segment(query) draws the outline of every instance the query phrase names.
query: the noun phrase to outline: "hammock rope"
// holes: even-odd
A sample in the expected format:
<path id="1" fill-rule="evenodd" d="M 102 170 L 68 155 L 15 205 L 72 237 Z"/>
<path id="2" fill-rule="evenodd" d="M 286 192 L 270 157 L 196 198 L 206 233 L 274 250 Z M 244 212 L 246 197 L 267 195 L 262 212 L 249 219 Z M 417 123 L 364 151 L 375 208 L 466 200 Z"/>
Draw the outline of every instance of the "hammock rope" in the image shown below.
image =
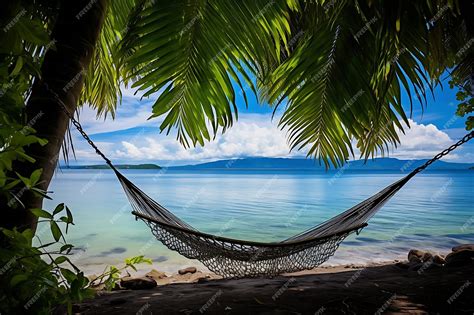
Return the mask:
<path id="1" fill-rule="evenodd" d="M 187 258 L 199 260 L 212 271 L 226 278 L 253 277 L 268 275 L 272 276 L 284 273 L 292 272 L 315 268 L 325 262 L 333 255 L 343 240 L 354 232 L 358 233 L 366 226 L 369 219 L 414 176 L 436 161 L 470 140 L 474 137 L 474 131 L 467 134 L 460 140 L 421 165 L 401 179 L 383 189 L 374 195 L 336 216 L 301 233 L 279 242 L 267 243 L 233 239 L 201 232 L 182 220 L 150 197 L 125 177 L 99 149 L 85 132 L 80 124 L 69 111 L 57 94 L 45 86 L 55 97 L 65 113 L 83 137 L 105 161 L 115 173 L 125 192 L 133 209 L 132 213 L 136 218 L 144 221 L 156 238 L 170 249 L 176 251 Z"/>

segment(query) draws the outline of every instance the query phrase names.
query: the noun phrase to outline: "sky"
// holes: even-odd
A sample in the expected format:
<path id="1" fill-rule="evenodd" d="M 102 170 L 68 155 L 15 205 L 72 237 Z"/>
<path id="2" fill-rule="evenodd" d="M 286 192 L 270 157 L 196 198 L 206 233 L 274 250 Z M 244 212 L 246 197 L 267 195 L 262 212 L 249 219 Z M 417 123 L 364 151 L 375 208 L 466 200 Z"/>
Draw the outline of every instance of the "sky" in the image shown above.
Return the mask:
<path id="1" fill-rule="evenodd" d="M 185 149 L 176 139 L 176 134 L 172 132 L 168 135 L 160 133 L 159 126 L 162 118 L 147 119 L 151 114 L 156 95 L 141 100 L 139 94 L 134 96 L 134 89 L 122 88 L 123 98 L 117 109 L 115 121 L 110 117 L 97 119 L 95 111 L 85 106 L 80 112 L 80 120 L 85 130 L 104 153 L 116 164 L 154 163 L 163 166 L 194 164 L 216 160 L 249 157 L 280 157 L 293 158 L 307 156 L 305 151 L 290 151 L 285 132 L 278 128 L 278 117 L 272 118 L 273 109 L 266 105 L 259 105 L 254 97 L 249 97 L 249 105 L 247 109 L 241 96 L 236 98 L 239 111 L 239 120 L 223 134 L 219 134 L 215 140 L 206 143 L 204 147 Z M 464 127 L 465 119 L 455 115 L 457 103 L 454 90 L 445 82 L 442 87 L 437 87 L 434 92 L 434 97 L 428 97 L 428 105 L 423 111 L 418 101 L 414 101 L 413 115 L 410 120 L 411 128 L 405 130 L 405 134 L 400 134 L 401 144 L 396 148 L 392 148 L 387 156 L 402 159 L 419 159 L 430 158 L 450 145 L 467 133 Z M 92 148 L 82 139 L 77 131 L 73 129 L 72 133 L 76 156 L 76 160 L 71 159 L 70 164 L 103 164 Z M 450 162 L 474 162 L 474 143 L 468 143 L 443 159 Z M 403 105 L 409 107 L 408 97 L 404 94 Z M 360 158 L 356 151 L 355 159 Z"/>

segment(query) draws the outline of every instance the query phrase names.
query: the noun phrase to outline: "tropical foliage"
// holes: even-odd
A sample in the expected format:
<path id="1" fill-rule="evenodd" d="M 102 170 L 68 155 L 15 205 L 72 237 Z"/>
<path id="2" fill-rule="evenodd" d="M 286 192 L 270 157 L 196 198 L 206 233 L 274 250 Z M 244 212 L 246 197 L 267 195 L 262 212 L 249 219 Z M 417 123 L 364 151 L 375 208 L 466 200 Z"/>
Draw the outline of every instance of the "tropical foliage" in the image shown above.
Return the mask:
<path id="1" fill-rule="evenodd" d="M 44 244 L 40 241 L 40 237 L 36 235 L 38 245 L 33 247 L 34 234 L 29 228 L 24 231 L 1 229 L 2 237 L 7 240 L 7 245 L 0 250 L 0 262 L 2 266 L 0 277 L 2 285 L 0 289 L 0 309 L 7 314 L 29 313 L 34 314 L 50 314 L 58 304 L 66 304 L 70 314 L 72 310 L 72 302 L 80 301 L 84 298 L 93 296 L 93 291 L 87 287 L 89 281 L 84 275 L 73 263 L 69 257 L 73 246 L 67 243 L 61 230 L 58 225 L 63 223 L 67 225 L 72 223 L 72 217 L 69 210 L 67 215 L 58 217 L 65 208 L 61 203 L 52 213 L 39 209 L 31 210 L 49 226 L 51 232 L 54 237 L 54 241 Z"/>
<path id="2" fill-rule="evenodd" d="M 0 310 L 6 314 L 50 314 L 57 310 L 57 307 L 63 305 L 68 314 L 72 314 L 73 303 L 79 302 L 86 298 L 94 297 L 94 288 L 98 287 L 110 290 L 117 286 L 122 273 L 130 269 L 136 270 L 136 265 L 142 263 L 152 264 L 149 259 L 139 256 L 126 259 L 122 267 L 109 266 L 97 277 L 90 279 L 75 265 L 75 260 L 79 259 L 82 252 L 75 249 L 65 238 L 69 225 L 73 224 L 72 214 L 68 207 L 63 204 L 59 204 L 52 213 L 42 209 L 32 209 L 31 211 L 40 218 L 40 223 L 43 228 L 35 236 L 31 228 L 21 231 L 4 229 L 0 229 L 5 246 L 0 249 L 0 283 Z M 48 235 L 43 235 L 49 230 L 53 239 L 45 244 L 41 239 L 48 239 Z M 59 226 L 65 224 L 65 233 Z"/>
<path id="3" fill-rule="evenodd" d="M 282 128 L 288 131 L 291 148 L 307 149 L 308 155 L 320 158 L 327 164 L 341 165 L 351 155 L 354 140 L 363 157 L 386 151 L 390 144 L 398 144 L 398 133 L 410 124 L 408 120 L 415 100 L 424 107 L 430 92 L 441 80 L 446 70 L 458 66 L 453 74 L 471 73 L 472 47 L 466 47 L 472 35 L 463 18 L 466 14 L 456 1 L 243 1 L 238 4 L 223 1 L 141 1 L 131 16 L 129 28 L 122 42 L 121 57 L 128 78 L 136 80 L 132 86 L 144 91 L 146 96 L 160 92 L 153 108 L 153 117 L 164 116 L 160 130 L 176 128 L 179 140 L 186 146 L 202 144 L 216 134 L 220 127 L 224 132 L 238 116 L 235 101 L 235 87 L 245 95 L 248 86 L 259 95 L 261 100 L 275 106 L 285 106 L 280 122 Z M 402 104 L 401 96 L 404 90 L 409 96 L 409 104 Z"/>
<path id="4" fill-rule="evenodd" d="M 430 92 L 441 80 L 447 69 L 453 69 L 452 78 L 462 86 L 468 85 L 472 71 L 472 31 L 466 22 L 469 6 L 452 0 L 398 1 L 298 1 L 294 0 L 229 2 L 223 1 L 203 1 L 119 0 L 109 2 L 107 14 L 91 63 L 85 71 L 85 83 L 80 102 L 96 108 L 98 115 L 113 114 L 120 99 L 120 85 L 130 85 L 143 92 L 145 97 L 158 94 L 151 117 L 163 117 L 160 129 L 167 132 L 176 130 L 178 140 L 186 146 L 202 145 L 231 126 L 237 117 L 236 94 L 241 93 L 246 101 L 248 92 L 259 94 L 260 100 L 278 108 L 284 106 L 279 126 L 288 131 L 288 139 L 292 148 L 306 150 L 310 156 L 320 158 L 326 163 L 341 164 L 352 154 L 354 142 L 364 157 L 386 151 L 391 143 L 397 145 L 399 132 L 409 125 L 408 120 L 416 100 L 424 107 Z M 43 31 L 55 4 L 43 4 L 35 10 L 41 19 L 34 23 L 36 31 L 23 34 L 35 34 L 32 49 L 39 58 L 48 50 L 39 47 L 54 48 L 54 41 L 48 40 Z M 403 90 L 409 95 L 409 104 L 401 104 Z M 17 28 L 26 23 L 20 22 L 12 27 Z M 13 38 L 19 34 L 7 32 Z M 466 113 L 465 106 L 459 113 Z M 27 18 L 26 13 L 19 21 Z"/>
<path id="5" fill-rule="evenodd" d="M 2 13 L 14 18 L 6 20 L 1 19 L 3 28 L 0 32 L 0 197 L 2 208 L 2 226 L 0 232 L 0 314 L 51 314 L 59 305 L 63 305 L 69 314 L 72 313 L 72 303 L 93 295 L 92 287 L 102 285 L 108 289 L 113 288 L 120 277 L 121 272 L 130 268 L 135 269 L 135 264 L 151 262 L 141 256 L 127 259 L 123 267 L 119 268 L 111 266 L 91 282 L 74 264 L 77 253 L 72 245 L 65 238 L 69 225 L 73 224 L 72 213 L 66 205 L 60 204 L 51 212 L 40 208 L 26 209 L 22 201 L 23 197 L 28 194 L 49 198 L 46 192 L 40 186 L 43 169 L 39 168 L 28 174 L 20 174 L 19 163 L 35 165 L 36 159 L 28 153 L 29 147 L 34 144 L 45 146 L 49 141 L 37 136 L 34 127 L 36 121 L 46 118 L 42 112 L 26 121 L 24 114 L 24 107 L 30 95 L 33 81 L 41 78 L 41 65 L 47 51 L 55 48 L 55 41 L 50 38 L 48 32 L 48 25 L 54 21 L 54 15 L 48 15 L 54 7 L 54 2 L 38 3 L 34 1 L 24 1 L 9 4 Z M 17 213 L 21 210 L 28 211 L 39 219 L 40 229 L 35 232 L 26 225 L 9 228 L 3 226 L 8 216 L 5 208 Z M 49 167 L 56 166 L 56 159 L 52 159 Z"/>
<path id="6" fill-rule="evenodd" d="M 100 31 L 91 60 L 78 75 L 84 78 L 83 87 L 71 108 L 85 104 L 97 109 L 97 116 L 114 115 L 122 85 L 131 85 L 148 96 L 157 97 L 150 117 L 162 117 L 160 129 L 167 132 L 176 131 L 178 140 L 185 146 L 202 145 L 231 126 L 238 117 L 236 95 L 241 92 L 246 101 L 248 92 L 257 94 L 262 103 L 267 102 L 277 110 L 281 108 L 280 126 L 287 131 L 291 148 L 307 150 L 309 156 L 322 159 L 327 164 L 341 165 L 354 151 L 354 142 L 364 158 L 383 151 L 399 142 L 398 134 L 408 126 L 410 113 L 416 101 L 424 107 L 431 90 L 443 81 L 445 73 L 449 72 L 450 87 L 458 89 L 458 115 L 465 117 L 467 130 L 474 128 L 472 95 L 473 49 L 472 3 L 468 1 L 445 0 L 399 1 L 367 0 L 272 0 L 225 1 L 217 0 L 100 0 L 80 2 L 86 5 L 75 18 L 88 14 L 92 6 L 106 4 L 105 21 L 89 26 Z M 71 310 L 71 303 L 89 295 L 91 285 L 100 284 L 112 289 L 123 268 L 132 268 L 135 263 L 150 262 L 142 257 L 129 258 L 122 268 L 111 267 L 91 283 L 71 262 L 72 245 L 66 242 L 60 225 L 73 224 L 71 212 L 62 203 L 51 212 L 39 208 L 29 209 L 22 202 L 26 195 L 48 197 L 40 185 L 50 179 L 58 157 L 48 155 L 41 166 L 29 152 L 33 146 L 46 146 L 52 142 L 36 136 L 35 120 L 42 119 L 41 112 L 27 121 L 24 109 L 33 92 L 33 84 L 42 80 L 47 69 L 42 68 L 45 57 L 56 50 L 56 39 L 50 35 L 67 1 L 21 0 L 3 4 L 0 16 L 0 205 L 11 211 L 32 211 L 48 228 L 54 241 L 34 244 L 34 232 L 27 225 L 1 229 L 0 272 L 0 304 L 6 313 L 23 311 L 27 302 L 29 311 L 48 314 L 54 305 L 64 303 Z M 34 166 L 31 174 L 19 174 L 22 165 Z M 402 104 L 401 96 L 404 91 L 409 95 L 409 104 Z M 56 99 L 51 95 L 49 107 L 58 106 Z M 48 121 L 49 125 L 59 125 L 60 121 Z M 70 60 L 69 65 L 77 64 L 77 60 Z"/>
<path id="7" fill-rule="evenodd" d="M 141 263 L 152 263 L 142 256 L 126 259 L 123 267 L 110 266 L 101 274 L 90 281 L 79 268 L 75 266 L 74 261 L 79 258 L 80 252 L 74 250 L 74 246 L 65 240 L 69 226 L 74 224 L 72 213 L 68 207 L 61 203 L 52 212 L 42 209 L 29 209 L 39 220 L 40 228 L 36 234 L 30 229 L 12 229 L 0 228 L 0 239 L 1 243 L 0 252 L 0 312 L 7 314 L 51 314 L 58 305 L 65 305 L 67 312 L 72 314 L 72 303 L 81 301 L 85 298 L 94 296 L 91 287 L 102 286 L 107 289 L 114 288 L 122 272 L 128 269 L 136 269 L 135 265 Z M 22 125 L 12 120 L 15 115 L 8 116 L 0 110 L 0 148 L 0 197 L 7 199 L 7 203 L 10 208 L 23 208 L 20 197 L 28 191 L 49 198 L 46 192 L 37 187 L 42 170 L 35 170 L 29 178 L 12 172 L 15 161 L 22 160 L 33 163 L 35 159 L 25 153 L 25 149 L 29 144 L 37 142 L 44 145 L 45 141 L 34 135 L 34 131 L 31 127 Z M 13 173 L 15 177 L 6 176 Z"/>

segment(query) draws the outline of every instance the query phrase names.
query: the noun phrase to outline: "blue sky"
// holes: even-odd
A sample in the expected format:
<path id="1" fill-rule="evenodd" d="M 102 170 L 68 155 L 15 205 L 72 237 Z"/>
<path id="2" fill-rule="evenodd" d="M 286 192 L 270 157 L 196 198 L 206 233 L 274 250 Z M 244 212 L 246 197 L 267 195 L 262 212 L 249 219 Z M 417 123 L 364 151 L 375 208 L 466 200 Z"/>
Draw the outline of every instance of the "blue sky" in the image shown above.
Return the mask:
<path id="1" fill-rule="evenodd" d="M 272 110 L 269 106 L 259 105 L 252 93 L 248 90 L 249 105 L 246 109 L 242 96 L 238 95 L 237 101 L 239 112 L 239 121 L 223 135 L 218 135 L 214 141 L 209 142 L 205 146 L 186 150 L 177 142 L 173 133 L 167 136 L 159 131 L 160 118 L 148 120 L 155 97 L 141 100 L 139 96 L 133 94 L 133 90 L 122 88 L 123 96 L 122 104 L 118 106 L 116 119 L 96 120 L 94 111 L 85 107 L 80 114 L 82 124 L 91 137 L 115 163 L 157 163 L 161 165 L 172 165 L 193 164 L 206 161 L 253 156 L 280 157 L 290 157 L 305 156 L 305 152 L 290 151 L 286 141 L 286 134 L 277 127 L 278 118 L 271 119 Z M 415 99 L 411 126 L 401 138 L 401 146 L 392 149 L 389 156 L 404 159 L 428 158 L 447 147 L 465 134 L 464 123 L 465 119 L 455 116 L 457 103 L 454 89 L 453 91 L 445 81 L 443 88 L 437 87 L 433 97 L 429 96 L 427 107 L 423 112 L 419 103 Z M 76 164 L 101 163 L 100 159 L 82 138 L 77 133 L 73 132 L 77 158 Z M 452 162 L 474 162 L 474 143 L 470 143 L 445 159 Z M 409 109 L 408 96 L 403 94 L 403 105 Z"/>

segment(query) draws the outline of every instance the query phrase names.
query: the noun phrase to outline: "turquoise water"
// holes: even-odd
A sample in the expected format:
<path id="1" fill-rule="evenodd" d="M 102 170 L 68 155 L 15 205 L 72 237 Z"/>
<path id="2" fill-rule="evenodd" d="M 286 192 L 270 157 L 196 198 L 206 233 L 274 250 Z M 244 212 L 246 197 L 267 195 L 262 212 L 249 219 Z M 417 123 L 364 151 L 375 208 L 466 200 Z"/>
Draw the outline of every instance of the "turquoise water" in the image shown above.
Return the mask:
<path id="1" fill-rule="evenodd" d="M 202 231 L 229 237 L 260 241 L 275 241 L 284 239 L 319 223 L 362 201 L 387 185 L 402 177 L 403 173 L 332 172 L 328 173 L 288 172 L 263 171 L 259 172 L 235 171 L 198 172 L 194 171 L 124 170 L 124 174 L 144 191 L 187 222 Z M 474 218 L 472 193 L 474 189 L 473 171 L 434 171 L 418 175 L 401 190 L 370 222 L 360 235 L 353 235 L 343 243 L 337 253 L 325 264 L 358 263 L 404 258 L 409 248 L 425 248 L 438 252 L 445 252 L 455 245 L 474 241 Z M 130 213 L 131 209 L 120 185 L 110 170 L 63 170 L 57 172 L 50 187 L 54 200 L 46 202 L 45 208 L 50 209 L 60 202 L 65 202 L 73 211 L 75 222 L 68 233 L 68 240 L 78 247 L 72 259 L 87 272 L 96 272 L 106 264 L 117 264 L 126 257 L 143 254 L 152 259 L 157 268 L 170 272 L 187 265 L 200 265 L 169 250 L 155 240 L 144 223 L 136 220 Z M 47 227 L 39 226 L 39 233 L 49 237 Z"/>

